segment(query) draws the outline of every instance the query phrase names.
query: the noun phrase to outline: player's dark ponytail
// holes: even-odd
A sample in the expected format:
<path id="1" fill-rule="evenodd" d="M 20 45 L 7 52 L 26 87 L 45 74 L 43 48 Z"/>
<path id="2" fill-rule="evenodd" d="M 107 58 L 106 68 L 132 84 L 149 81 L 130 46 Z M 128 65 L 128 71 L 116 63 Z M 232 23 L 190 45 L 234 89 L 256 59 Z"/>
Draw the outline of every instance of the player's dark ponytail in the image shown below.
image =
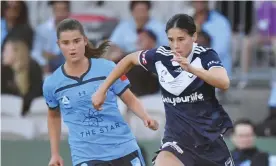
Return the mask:
<path id="1" fill-rule="evenodd" d="M 179 28 L 185 31 L 191 36 L 193 36 L 193 35 L 196 31 L 196 26 L 193 18 L 190 16 L 186 14 L 177 14 L 175 15 L 169 19 L 169 20 L 166 25 L 166 33 L 172 28 Z"/>
<path id="2" fill-rule="evenodd" d="M 109 41 L 104 41 L 104 42 L 100 44 L 98 48 L 94 48 L 94 47 L 88 40 L 88 44 L 85 47 L 85 56 L 88 58 L 98 58 L 102 56 L 105 52 L 106 50 L 109 46 Z"/>
<path id="3" fill-rule="evenodd" d="M 57 36 L 58 40 L 60 37 L 60 33 L 64 31 L 71 30 L 79 30 L 82 35 L 85 36 L 84 30 L 83 27 L 80 22 L 74 19 L 72 19 L 68 18 L 60 22 L 57 27 Z M 85 56 L 88 58 L 98 58 L 102 56 L 105 52 L 106 50 L 109 46 L 109 41 L 105 41 L 97 48 L 95 48 L 88 40 L 88 44 L 85 47 Z"/>

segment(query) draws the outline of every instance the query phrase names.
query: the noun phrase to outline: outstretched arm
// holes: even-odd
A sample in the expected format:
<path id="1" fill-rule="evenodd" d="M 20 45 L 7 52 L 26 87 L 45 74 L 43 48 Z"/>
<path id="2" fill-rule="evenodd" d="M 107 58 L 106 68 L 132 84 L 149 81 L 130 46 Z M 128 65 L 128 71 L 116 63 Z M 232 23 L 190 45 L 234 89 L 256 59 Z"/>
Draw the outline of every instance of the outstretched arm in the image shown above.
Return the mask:
<path id="1" fill-rule="evenodd" d="M 122 100 L 127 106 L 131 111 L 143 121 L 145 126 L 148 127 L 153 130 L 157 130 L 158 128 L 158 122 L 150 117 L 150 116 L 146 111 L 142 104 L 141 103 L 129 89 L 127 89 L 120 97 Z"/>
<path id="2" fill-rule="evenodd" d="M 94 94 L 93 93 L 92 99 L 92 103 L 95 109 L 100 110 L 102 110 L 101 106 L 104 102 L 106 95 L 107 91 L 112 85 L 116 80 L 126 73 L 134 66 L 139 64 L 139 59 L 138 61 L 139 53 L 140 52 L 135 52 L 128 55 L 120 61 L 117 65 L 109 75 L 104 82 Z"/>
<path id="3" fill-rule="evenodd" d="M 113 70 L 104 82 L 100 87 L 98 91 L 100 91 L 104 93 L 106 93 L 109 87 L 119 78 L 123 75 L 127 73 L 133 66 L 138 65 L 139 65 L 138 56 L 139 56 L 139 52 L 136 52 L 129 54 L 125 56 L 126 57 L 122 59 Z"/>

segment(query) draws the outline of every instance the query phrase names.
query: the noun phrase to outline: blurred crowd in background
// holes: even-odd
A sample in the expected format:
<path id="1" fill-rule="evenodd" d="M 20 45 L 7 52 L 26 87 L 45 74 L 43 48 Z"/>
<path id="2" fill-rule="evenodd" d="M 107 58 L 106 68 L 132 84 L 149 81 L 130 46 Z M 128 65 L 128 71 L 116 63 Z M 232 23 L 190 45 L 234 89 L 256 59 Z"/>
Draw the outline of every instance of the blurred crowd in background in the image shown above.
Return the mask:
<path id="1" fill-rule="evenodd" d="M 132 1 L 86 1 L 82 2 L 74 1 L 1 1 L 1 96 L 11 95 L 19 97 L 23 100 L 19 110 L 19 116 L 26 117 L 32 114 L 31 108 L 34 100 L 42 96 L 42 86 L 44 78 L 64 63 L 64 59 L 56 42 L 56 25 L 65 18 L 74 18 L 83 23 L 87 36 L 96 48 L 104 40 L 111 40 L 111 48 L 102 56 L 117 63 L 126 55 L 131 52 L 145 49 L 149 49 L 168 44 L 165 28 L 166 21 L 176 13 L 185 13 L 193 16 L 197 26 L 199 44 L 212 48 L 216 51 L 233 82 L 230 89 L 237 89 L 236 93 L 227 93 L 218 91 L 218 97 L 221 103 L 236 105 L 241 104 L 238 98 L 240 90 L 259 88 L 258 82 L 267 81 L 264 87 L 270 90 L 267 105 L 268 114 L 266 118 L 257 124 L 252 122 L 251 118 L 241 117 L 235 119 L 235 127 L 232 133 L 233 142 L 236 147 L 233 152 L 233 157 L 238 166 L 249 162 L 253 165 L 269 165 L 270 156 L 257 149 L 254 144 L 254 135 L 276 137 L 276 6 L 276 2 L 270 1 L 210 1 Z M 127 75 L 131 83 L 131 90 L 139 97 L 159 94 L 159 88 L 158 79 L 150 73 L 145 71 L 142 67 L 134 67 Z M 257 85 L 251 85 L 254 79 Z M 257 94 L 261 99 L 263 94 Z M 2 113 L 4 109 L 2 102 Z M 2 120 L 6 117 L 2 115 Z"/>

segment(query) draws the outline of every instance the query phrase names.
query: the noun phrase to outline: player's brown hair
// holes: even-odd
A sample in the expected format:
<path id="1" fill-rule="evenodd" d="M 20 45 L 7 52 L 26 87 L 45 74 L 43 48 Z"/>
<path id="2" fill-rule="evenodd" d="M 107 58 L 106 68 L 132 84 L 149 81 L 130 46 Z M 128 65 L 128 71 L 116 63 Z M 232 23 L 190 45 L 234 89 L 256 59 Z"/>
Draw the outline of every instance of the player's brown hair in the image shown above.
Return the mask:
<path id="1" fill-rule="evenodd" d="M 72 30 L 77 30 L 84 36 L 86 36 L 84 32 L 84 31 L 83 27 L 80 22 L 74 19 L 67 18 L 69 19 L 65 19 L 58 24 L 57 29 L 57 36 L 58 40 L 60 37 L 60 33 L 65 31 Z M 109 46 L 109 41 L 105 41 L 97 48 L 95 48 L 89 41 L 88 43 L 85 47 L 85 56 L 88 58 L 98 58 L 102 56 L 105 52 L 106 50 Z"/>

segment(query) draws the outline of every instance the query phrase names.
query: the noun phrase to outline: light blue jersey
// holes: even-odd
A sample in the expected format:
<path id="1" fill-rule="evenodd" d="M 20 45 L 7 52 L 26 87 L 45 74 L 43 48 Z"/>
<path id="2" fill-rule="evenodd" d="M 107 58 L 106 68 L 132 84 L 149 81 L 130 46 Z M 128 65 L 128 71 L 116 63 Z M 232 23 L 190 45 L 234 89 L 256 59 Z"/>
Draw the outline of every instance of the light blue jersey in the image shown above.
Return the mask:
<path id="1" fill-rule="evenodd" d="M 50 108 L 55 108 L 59 107 L 63 119 L 69 130 L 69 142 L 73 164 L 76 165 L 84 161 L 97 160 L 107 161 L 119 158 L 139 149 L 135 138 L 126 122 L 124 120 L 118 109 L 117 102 L 117 96 L 120 96 L 129 86 L 129 80 L 122 78 L 117 80 L 108 90 L 106 99 L 103 105 L 103 110 L 99 111 L 95 110 L 92 104 L 91 97 L 116 65 L 112 62 L 101 58 L 99 59 L 91 59 L 88 71 L 78 78 L 67 75 L 64 70 L 63 65 L 59 68 L 50 76 L 46 79 L 42 89 L 47 103 Z"/>

